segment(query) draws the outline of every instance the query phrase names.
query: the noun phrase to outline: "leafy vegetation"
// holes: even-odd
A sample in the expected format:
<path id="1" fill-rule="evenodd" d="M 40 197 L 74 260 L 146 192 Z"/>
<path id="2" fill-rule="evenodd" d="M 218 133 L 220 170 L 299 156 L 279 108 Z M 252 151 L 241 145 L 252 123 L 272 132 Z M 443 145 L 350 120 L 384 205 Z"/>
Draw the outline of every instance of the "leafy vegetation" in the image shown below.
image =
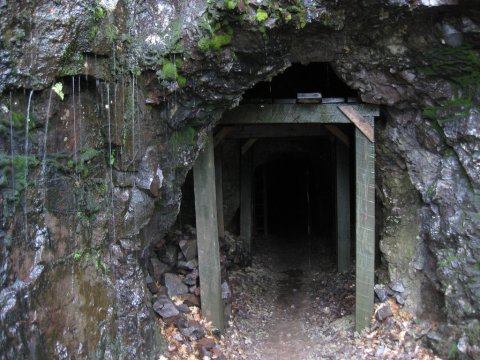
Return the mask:
<path id="1" fill-rule="evenodd" d="M 163 64 L 161 70 L 157 71 L 157 75 L 160 79 L 173 82 L 177 82 L 178 86 L 182 87 L 186 85 L 187 79 L 183 76 L 180 73 L 183 62 L 179 57 L 173 62 L 165 58 L 160 61 L 161 64 Z"/>
<path id="2" fill-rule="evenodd" d="M 463 46 L 455 48 L 449 47 L 436 48 L 429 52 L 426 57 L 429 61 L 429 65 L 419 69 L 423 74 L 444 79 L 452 83 L 456 89 L 456 95 L 451 99 L 445 101 L 438 105 L 427 107 L 423 110 L 423 116 L 442 122 L 446 122 L 454 120 L 467 115 L 475 102 L 477 89 L 480 85 L 480 56 L 475 50 L 468 46 Z"/>
<path id="3" fill-rule="evenodd" d="M 37 158 L 33 156 L 18 155 L 10 156 L 4 154 L 0 154 L 0 188 L 10 188 L 10 191 L 5 192 L 3 217 L 6 218 L 13 215 L 20 200 L 20 195 L 27 187 L 31 185 L 31 182 L 27 175 L 30 169 L 33 169 L 38 166 L 39 162 Z"/>
<path id="4" fill-rule="evenodd" d="M 268 12 L 263 9 L 258 9 L 256 13 L 256 19 L 259 23 L 264 22 L 267 18 L 268 20 Z"/>
<path id="5" fill-rule="evenodd" d="M 61 98 L 62 102 L 64 99 L 63 84 L 61 82 L 57 82 L 52 88 L 52 90 Z"/>
<path id="6" fill-rule="evenodd" d="M 93 264 L 98 272 L 100 272 L 104 277 L 108 271 L 108 266 L 103 259 L 103 250 L 99 247 L 92 247 L 90 248 L 86 248 L 75 252 L 71 254 L 71 258 L 76 261 L 83 261 L 87 263 Z"/>

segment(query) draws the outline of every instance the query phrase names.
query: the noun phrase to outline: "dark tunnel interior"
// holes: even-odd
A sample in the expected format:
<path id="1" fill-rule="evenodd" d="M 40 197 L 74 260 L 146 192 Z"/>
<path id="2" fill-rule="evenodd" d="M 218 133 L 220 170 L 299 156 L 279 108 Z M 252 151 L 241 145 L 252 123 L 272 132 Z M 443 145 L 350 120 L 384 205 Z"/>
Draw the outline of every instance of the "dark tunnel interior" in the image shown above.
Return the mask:
<path id="1" fill-rule="evenodd" d="M 303 238 L 307 237 L 328 239 L 333 237 L 335 218 L 333 163 L 334 158 L 331 149 L 331 143 L 328 137 L 323 138 L 276 139 L 276 142 L 295 144 L 305 150 L 306 144 L 310 145 L 311 151 L 295 152 L 279 152 L 272 155 L 272 160 L 258 167 L 255 173 L 255 193 L 254 208 L 256 212 L 266 206 L 268 232 L 273 235 L 283 237 L 294 237 Z M 255 213 L 255 229 L 262 229 L 261 221 L 263 217 Z M 263 200 L 264 188 L 267 194 L 265 203 Z"/>
<path id="2" fill-rule="evenodd" d="M 335 73 L 330 64 L 326 63 L 312 63 L 305 65 L 295 63 L 281 74 L 273 78 L 270 82 L 264 81 L 257 84 L 252 88 L 246 91 L 243 96 L 244 102 L 249 102 L 256 99 L 269 99 L 273 101 L 276 99 L 295 99 L 298 93 L 305 93 L 320 92 L 323 98 L 330 97 L 341 97 L 345 98 L 357 96 L 357 92 L 348 87 Z"/>

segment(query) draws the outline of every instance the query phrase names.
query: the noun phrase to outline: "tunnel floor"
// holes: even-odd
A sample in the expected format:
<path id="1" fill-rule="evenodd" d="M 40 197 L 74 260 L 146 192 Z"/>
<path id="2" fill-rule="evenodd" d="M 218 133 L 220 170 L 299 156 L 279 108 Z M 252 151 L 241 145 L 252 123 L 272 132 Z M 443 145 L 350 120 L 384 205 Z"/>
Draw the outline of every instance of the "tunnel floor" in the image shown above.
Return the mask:
<path id="1" fill-rule="evenodd" d="M 256 239 L 251 267 L 229 273 L 234 295 L 233 313 L 234 318 L 226 335 L 226 341 L 230 348 L 239 347 L 238 351 L 247 359 L 338 359 L 338 350 L 332 342 L 338 343 L 339 337 L 349 337 L 353 332 L 353 311 L 355 302 L 354 275 L 353 271 L 343 274 L 336 273 L 335 254 L 334 249 L 315 246 L 316 241 L 309 242 L 305 239 L 269 237 Z"/>
<path id="2" fill-rule="evenodd" d="M 233 314 L 222 342 L 229 359 L 242 360 L 274 360 L 361 359 L 440 360 L 430 349 L 426 349 L 423 343 L 424 335 L 430 329 L 428 323 L 420 322 L 389 299 L 393 316 L 384 321 L 373 320 L 371 328 L 359 334 L 354 332 L 355 285 L 354 267 L 347 273 L 341 274 L 336 271 L 336 249 L 312 245 L 322 243 L 313 241 L 310 245 L 306 239 L 268 237 L 255 239 L 251 266 L 229 272 L 233 296 Z"/>

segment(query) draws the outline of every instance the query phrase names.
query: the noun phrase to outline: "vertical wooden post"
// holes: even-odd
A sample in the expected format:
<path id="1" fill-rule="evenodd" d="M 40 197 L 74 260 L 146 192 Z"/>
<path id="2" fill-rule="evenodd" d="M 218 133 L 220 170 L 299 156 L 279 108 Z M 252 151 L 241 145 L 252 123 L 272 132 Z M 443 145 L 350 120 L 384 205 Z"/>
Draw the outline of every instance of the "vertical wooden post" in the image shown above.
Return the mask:
<path id="1" fill-rule="evenodd" d="M 340 141 L 336 140 L 335 142 L 336 154 L 336 223 L 337 227 L 336 231 L 337 239 L 337 268 L 338 272 L 343 272 L 348 271 L 350 264 L 350 194 L 350 180 L 349 157 L 349 150 L 347 146 Z"/>
<path id="2" fill-rule="evenodd" d="M 263 168 L 263 208 L 264 234 L 267 237 L 269 233 L 268 228 L 268 196 L 267 175 L 267 169 L 266 164 Z"/>
<path id="3" fill-rule="evenodd" d="M 374 302 L 374 263 L 375 245 L 374 236 L 375 214 L 375 201 L 374 196 L 375 178 L 374 157 L 375 159 L 374 144 L 364 134 L 355 128 L 356 195 L 356 312 L 355 316 L 356 330 L 360 331 L 370 325 Z"/>
<path id="4" fill-rule="evenodd" d="M 214 158 L 214 149 L 212 133 L 210 131 L 205 149 L 199 155 L 194 166 L 194 181 L 195 203 L 197 235 L 198 258 L 199 264 L 200 289 L 202 313 L 214 326 L 223 332 L 224 326 L 224 315 L 223 302 L 221 296 L 221 275 L 217 221 L 215 179 Z"/>
<path id="5" fill-rule="evenodd" d="M 218 230 L 218 236 L 223 239 L 225 235 L 224 224 L 223 194 L 223 179 L 222 156 L 222 144 L 220 143 L 215 149 L 214 153 L 215 159 L 215 173 L 216 195 L 217 216 Z"/>
<path id="6" fill-rule="evenodd" d="M 252 151 L 248 150 L 241 156 L 241 186 L 240 209 L 240 237 L 243 243 L 244 249 L 249 256 L 251 252 L 252 232 Z"/>

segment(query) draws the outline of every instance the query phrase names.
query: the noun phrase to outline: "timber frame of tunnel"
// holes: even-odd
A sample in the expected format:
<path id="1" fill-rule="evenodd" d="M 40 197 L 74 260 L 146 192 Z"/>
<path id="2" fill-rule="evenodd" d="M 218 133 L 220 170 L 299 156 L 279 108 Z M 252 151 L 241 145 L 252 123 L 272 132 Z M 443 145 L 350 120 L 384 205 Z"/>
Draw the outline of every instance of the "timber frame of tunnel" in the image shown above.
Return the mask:
<path id="1" fill-rule="evenodd" d="M 375 181 L 374 117 L 379 115 L 378 108 L 367 104 L 338 103 L 333 104 L 252 104 L 242 105 L 225 113 L 219 124 L 220 128 L 215 135 L 210 131 L 206 145 L 194 165 L 194 179 L 195 205 L 202 313 L 214 326 L 223 331 L 224 325 L 224 307 L 221 296 L 219 243 L 218 238 L 224 236 L 223 211 L 222 176 L 220 153 L 214 149 L 235 127 L 248 125 L 311 124 L 323 124 L 325 129 L 339 140 L 335 142 L 336 162 L 336 202 L 337 266 L 339 272 L 347 271 L 350 261 L 350 233 L 349 138 L 336 124 L 355 124 L 355 190 L 356 201 L 355 218 L 356 260 L 356 292 L 355 325 L 357 332 L 369 326 L 373 308 L 374 299 L 375 207 L 374 191 Z M 241 153 L 240 237 L 247 252 L 251 252 L 252 232 L 252 167 L 251 148 L 257 138 L 262 136 L 262 131 L 255 131 L 242 146 Z"/>

